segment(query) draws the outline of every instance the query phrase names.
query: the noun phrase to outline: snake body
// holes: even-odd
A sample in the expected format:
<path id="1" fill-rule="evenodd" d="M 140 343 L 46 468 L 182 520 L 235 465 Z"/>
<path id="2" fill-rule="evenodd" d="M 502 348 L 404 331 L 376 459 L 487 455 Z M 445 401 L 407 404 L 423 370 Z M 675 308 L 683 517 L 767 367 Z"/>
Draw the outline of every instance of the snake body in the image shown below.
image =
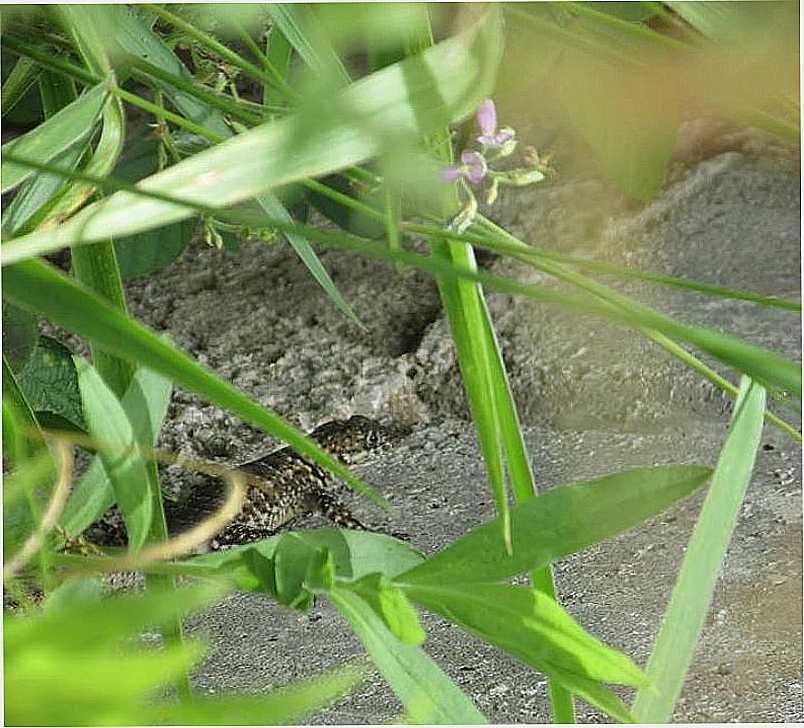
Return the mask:
<path id="1" fill-rule="evenodd" d="M 238 515 L 209 542 L 209 549 L 217 550 L 265 539 L 298 517 L 318 512 L 338 526 L 366 530 L 364 526 L 337 497 L 338 482 L 335 476 L 289 447 L 285 447 L 235 467 L 247 477 L 247 489 L 243 505 Z M 332 420 L 317 428 L 308 436 L 345 464 L 352 465 L 389 446 L 406 433 L 405 429 L 385 426 L 366 417 L 356 415 L 346 420 Z M 227 487 L 221 479 L 203 475 L 202 481 L 177 502 L 165 501 L 165 514 L 170 535 L 182 533 L 217 512 L 226 497 Z M 87 530 L 87 540 L 100 546 L 120 546 L 126 543 L 125 526 L 119 510 L 113 508 Z"/>

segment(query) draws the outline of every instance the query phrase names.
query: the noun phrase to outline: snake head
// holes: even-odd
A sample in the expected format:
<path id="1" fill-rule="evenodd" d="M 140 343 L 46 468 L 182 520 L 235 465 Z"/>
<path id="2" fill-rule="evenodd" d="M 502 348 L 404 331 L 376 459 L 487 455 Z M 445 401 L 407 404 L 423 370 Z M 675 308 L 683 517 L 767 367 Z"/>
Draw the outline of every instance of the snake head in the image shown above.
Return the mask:
<path id="1" fill-rule="evenodd" d="M 410 429 L 398 426 L 387 426 L 361 415 L 354 415 L 347 420 L 334 420 L 318 426 L 311 435 L 320 445 L 348 465 L 360 463 L 370 455 L 385 450 L 410 433 Z"/>

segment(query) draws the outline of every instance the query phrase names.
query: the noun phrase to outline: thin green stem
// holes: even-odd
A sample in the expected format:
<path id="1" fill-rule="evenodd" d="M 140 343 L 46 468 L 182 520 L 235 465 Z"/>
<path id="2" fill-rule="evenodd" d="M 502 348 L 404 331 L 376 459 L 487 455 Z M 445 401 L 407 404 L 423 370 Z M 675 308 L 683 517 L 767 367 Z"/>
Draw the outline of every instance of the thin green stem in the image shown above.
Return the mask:
<path id="1" fill-rule="evenodd" d="M 244 42 L 263 67 L 273 78 L 273 82 L 267 85 L 273 86 L 288 99 L 299 99 L 300 95 L 288 85 L 274 65 L 266 55 L 261 50 L 248 32 L 236 19 L 234 22 L 240 36 Z"/>
<path id="2" fill-rule="evenodd" d="M 110 91 L 119 98 L 152 114 L 190 132 L 208 140 L 213 143 L 220 143 L 224 138 L 189 120 L 141 97 L 127 91 L 117 86 L 113 86 Z"/>
<path id="3" fill-rule="evenodd" d="M 140 6 L 149 10 L 174 27 L 188 34 L 203 46 L 256 80 L 265 83 L 274 84 L 275 80 L 271 76 L 224 45 L 208 34 L 198 29 L 194 26 L 171 12 L 155 4 L 145 3 Z"/>
<path id="4" fill-rule="evenodd" d="M 101 81 L 92 73 L 55 55 L 49 54 L 20 39 L 5 33 L 2 37 L 2 45 L 20 56 L 28 57 L 41 65 L 54 71 L 83 82 L 88 85 L 95 85 Z"/>
<path id="5" fill-rule="evenodd" d="M 248 125 L 260 124 L 264 121 L 262 117 L 246 110 L 230 99 L 209 90 L 192 81 L 170 73 L 159 67 L 141 59 L 132 59 L 132 75 L 142 80 L 146 79 L 151 76 L 180 90 L 192 95 L 207 104 Z"/>

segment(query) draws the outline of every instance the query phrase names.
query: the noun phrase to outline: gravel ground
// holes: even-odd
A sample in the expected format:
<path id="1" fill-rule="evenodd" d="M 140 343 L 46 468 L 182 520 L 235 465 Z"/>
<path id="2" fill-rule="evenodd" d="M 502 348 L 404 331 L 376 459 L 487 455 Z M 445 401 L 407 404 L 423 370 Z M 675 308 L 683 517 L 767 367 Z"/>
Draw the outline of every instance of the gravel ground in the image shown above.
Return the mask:
<path id="1" fill-rule="evenodd" d="M 358 516 L 413 535 L 414 544 L 429 554 L 492 515 L 492 505 L 434 284 L 425 276 L 397 271 L 344 254 L 322 253 L 322 260 L 367 327 L 364 332 L 346 321 L 329 303 L 287 246 L 246 243 L 238 257 L 195 245 L 164 273 L 126 286 L 132 313 L 179 344 L 224 378 L 305 429 L 352 412 L 411 425 L 415 431 L 401 446 L 358 472 L 391 499 L 395 512 L 386 517 L 355 501 Z M 638 335 L 589 318 L 501 295 L 488 296 L 538 480 L 543 487 L 660 461 L 715 463 L 732 402 Z M 665 193 L 649 207 L 634 212 L 598 180 L 573 180 L 542 188 L 508 191 L 493 216 L 512 233 L 538 246 L 767 294 L 800 298 L 800 188 L 797 162 L 729 152 L 676 170 Z M 677 721 L 802 721 L 801 451 L 768 428 L 693 668 L 674 716 Z M 698 495 L 641 528 L 555 565 L 562 601 L 584 627 L 644 665 L 700 503 Z M 363 651 L 346 626 L 325 603 L 305 615 L 281 609 L 262 596 L 238 594 L 193 620 L 192 631 L 207 636 L 212 652 L 194 680 L 205 691 L 264 690 L 316 674 Z M 544 722 L 548 716 L 544 679 L 439 619 L 426 615 L 427 649 L 493 722 Z M 729 331 L 798 360 L 802 337 L 795 314 L 631 282 L 616 287 L 686 322 Z M 177 452 L 230 463 L 253 456 L 269 446 L 261 433 L 192 395 L 175 392 L 160 444 Z M 398 719 L 401 708 L 378 675 L 316 718 L 314 722 L 376 723 Z M 480 258 L 489 270 L 557 288 L 557 282 L 489 255 Z M 577 200 L 615 199 L 603 215 L 601 205 L 577 206 Z M 186 475 L 171 467 L 166 477 L 181 488 Z M 603 718 L 581 705 L 583 719 L 598 721 Z"/>

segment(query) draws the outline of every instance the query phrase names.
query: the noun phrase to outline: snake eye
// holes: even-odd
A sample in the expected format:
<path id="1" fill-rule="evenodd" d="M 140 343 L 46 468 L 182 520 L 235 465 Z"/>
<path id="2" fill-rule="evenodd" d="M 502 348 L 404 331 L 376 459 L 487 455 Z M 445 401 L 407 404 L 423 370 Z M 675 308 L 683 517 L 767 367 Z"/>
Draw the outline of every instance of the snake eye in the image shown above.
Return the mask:
<path id="1" fill-rule="evenodd" d="M 374 430 L 370 430 L 367 435 L 367 445 L 370 447 L 376 447 L 379 443 L 379 433 Z"/>

